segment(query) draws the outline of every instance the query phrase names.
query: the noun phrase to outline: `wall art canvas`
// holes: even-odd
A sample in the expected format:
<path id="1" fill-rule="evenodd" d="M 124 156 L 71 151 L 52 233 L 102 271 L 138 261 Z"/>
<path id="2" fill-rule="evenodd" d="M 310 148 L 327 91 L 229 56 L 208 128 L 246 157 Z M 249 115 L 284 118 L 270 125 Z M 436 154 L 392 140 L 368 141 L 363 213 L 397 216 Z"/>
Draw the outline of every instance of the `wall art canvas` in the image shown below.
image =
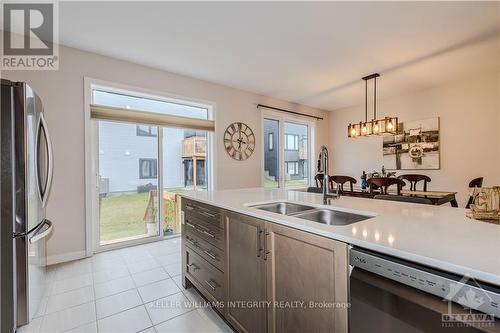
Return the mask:
<path id="1" fill-rule="evenodd" d="M 396 134 L 383 137 L 383 162 L 386 169 L 397 170 L 427 170 L 440 168 L 440 140 L 439 117 L 421 120 L 401 122 L 398 125 L 398 129 Z"/>

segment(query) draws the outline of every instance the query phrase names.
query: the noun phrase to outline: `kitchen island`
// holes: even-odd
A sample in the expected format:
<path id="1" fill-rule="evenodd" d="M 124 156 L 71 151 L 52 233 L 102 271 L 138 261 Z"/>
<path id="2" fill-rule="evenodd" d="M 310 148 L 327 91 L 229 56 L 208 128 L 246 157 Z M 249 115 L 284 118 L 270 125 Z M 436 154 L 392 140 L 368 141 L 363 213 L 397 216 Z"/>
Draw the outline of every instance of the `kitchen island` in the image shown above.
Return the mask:
<path id="1" fill-rule="evenodd" d="M 318 330 L 329 328 L 338 332 L 347 331 L 347 309 L 341 309 L 340 304 L 348 301 L 347 281 L 349 272 L 347 255 L 350 245 L 462 276 L 470 277 L 495 286 L 500 286 L 500 226 L 469 219 L 465 215 L 466 209 L 447 207 L 441 207 L 349 197 L 332 200 L 328 206 L 323 205 L 322 195 L 295 191 L 255 188 L 236 190 L 182 193 L 184 218 L 183 222 L 184 256 L 183 281 L 187 284 L 193 284 L 199 289 L 208 290 L 208 300 L 225 302 L 234 299 L 268 300 L 299 299 L 318 292 L 316 286 L 322 286 L 328 302 L 340 307 L 326 313 L 325 325 Z M 267 331 L 287 331 L 282 327 L 302 325 L 314 326 L 325 314 L 319 312 L 309 313 L 302 318 L 315 317 L 310 323 L 296 322 L 286 314 L 291 312 L 272 309 L 245 311 L 240 308 L 220 308 L 219 310 L 238 331 L 261 331 L 267 326 Z M 364 220 L 346 225 L 327 225 L 293 216 L 258 209 L 253 206 L 275 202 L 288 202 L 367 216 Z M 216 223 L 216 234 L 209 228 Z M 237 286 L 248 286 L 242 292 Z M 199 234 L 192 237 L 191 229 Z M 317 295 L 312 295 L 313 299 L 322 299 Z M 213 222 L 207 224 L 203 217 Z"/>

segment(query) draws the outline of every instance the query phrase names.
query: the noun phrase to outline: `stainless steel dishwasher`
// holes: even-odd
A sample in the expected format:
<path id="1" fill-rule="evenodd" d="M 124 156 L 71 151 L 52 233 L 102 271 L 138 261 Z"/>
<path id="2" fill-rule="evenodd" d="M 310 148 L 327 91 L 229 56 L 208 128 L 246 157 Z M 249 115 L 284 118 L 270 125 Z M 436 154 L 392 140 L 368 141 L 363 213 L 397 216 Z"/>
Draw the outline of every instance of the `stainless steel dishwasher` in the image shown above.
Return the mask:
<path id="1" fill-rule="evenodd" d="M 350 294 L 349 333 L 382 332 L 406 333 L 427 332 L 500 332 L 500 288 L 479 282 L 469 277 L 462 277 L 392 257 L 358 248 L 351 248 L 350 253 Z"/>

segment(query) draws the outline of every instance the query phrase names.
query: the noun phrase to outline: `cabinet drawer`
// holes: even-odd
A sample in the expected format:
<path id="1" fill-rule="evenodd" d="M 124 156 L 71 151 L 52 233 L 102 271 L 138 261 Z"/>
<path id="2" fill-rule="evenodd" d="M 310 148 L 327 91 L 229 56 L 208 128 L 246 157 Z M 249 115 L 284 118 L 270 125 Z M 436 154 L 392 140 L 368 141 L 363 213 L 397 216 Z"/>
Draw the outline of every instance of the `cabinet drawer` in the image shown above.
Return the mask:
<path id="1" fill-rule="evenodd" d="M 217 247 L 222 250 L 224 249 L 224 231 L 221 229 L 192 216 L 185 215 L 185 220 L 186 232 L 190 232 L 194 235 Z"/>
<path id="2" fill-rule="evenodd" d="M 223 229 L 224 227 L 221 211 L 219 208 L 208 205 L 202 203 L 184 199 L 183 202 L 183 209 L 186 215 L 189 216 L 195 217 L 209 224 L 214 225 L 219 228 Z"/>
<path id="3" fill-rule="evenodd" d="M 188 248 L 186 250 L 186 272 L 190 275 L 212 295 L 217 301 L 224 301 L 224 274 L 206 261 L 192 250 Z"/>
<path id="4" fill-rule="evenodd" d="M 193 250 L 202 257 L 222 271 L 224 271 L 224 251 L 207 242 L 196 235 L 192 231 L 188 229 L 185 235 L 186 246 Z"/>

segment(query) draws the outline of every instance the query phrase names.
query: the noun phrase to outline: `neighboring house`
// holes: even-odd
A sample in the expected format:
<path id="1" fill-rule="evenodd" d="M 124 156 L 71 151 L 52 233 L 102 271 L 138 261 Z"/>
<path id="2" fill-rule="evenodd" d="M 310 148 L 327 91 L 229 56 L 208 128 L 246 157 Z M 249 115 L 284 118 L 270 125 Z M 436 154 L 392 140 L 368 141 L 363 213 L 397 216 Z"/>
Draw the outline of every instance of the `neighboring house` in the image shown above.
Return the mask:
<path id="1" fill-rule="evenodd" d="M 157 185 L 158 170 L 157 133 L 157 128 L 153 126 L 99 121 L 99 168 L 102 186 L 101 193 L 116 192 L 136 192 L 139 186 L 149 184 Z M 163 166 L 165 170 L 163 182 L 163 188 L 174 188 L 193 187 L 193 173 L 196 171 L 198 187 L 206 187 L 206 170 L 205 166 L 206 150 L 206 141 L 205 132 L 200 132 L 171 128 L 163 128 L 164 139 L 163 143 L 164 157 Z M 188 150 L 194 144 L 202 148 Z M 196 170 L 193 166 L 193 161 L 196 161 Z"/>
<path id="2" fill-rule="evenodd" d="M 283 146 L 284 145 L 285 180 L 301 180 L 308 177 L 308 154 L 307 150 L 308 144 L 308 131 L 306 126 L 292 123 L 287 123 L 285 129 Z M 265 123 L 264 130 L 264 147 L 265 155 L 264 168 L 266 171 L 266 177 L 275 180 L 278 173 L 279 126 L 277 122 L 270 121 Z"/>

